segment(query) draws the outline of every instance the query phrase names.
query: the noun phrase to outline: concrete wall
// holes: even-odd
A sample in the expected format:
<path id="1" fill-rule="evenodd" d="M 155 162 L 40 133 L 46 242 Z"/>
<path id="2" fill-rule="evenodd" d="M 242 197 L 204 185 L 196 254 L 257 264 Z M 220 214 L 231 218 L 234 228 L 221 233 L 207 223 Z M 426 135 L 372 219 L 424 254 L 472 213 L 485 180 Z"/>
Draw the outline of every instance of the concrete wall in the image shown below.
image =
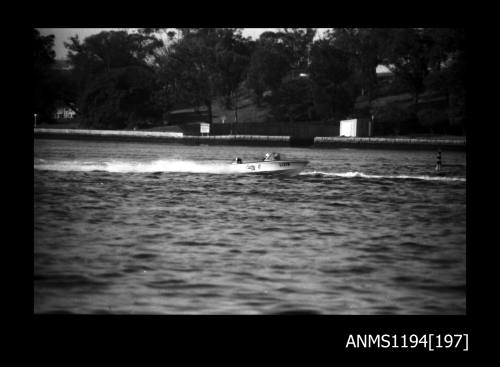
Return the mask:
<path id="1" fill-rule="evenodd" d="M 449 139 L 421 139 L 399 138 L 385 138 L 363 137 L 315 137 L 313 147 L 320 148 L 371 148 L 394 149 L 436 149 L 466 151 L 466 140 L 464 139 L 455 140 Z"/>
<path id="2" fill-rule="evenodd" d="M 287 122 L 267 122 L 263 123 L 259 122 L 257 123 L 213 123 L 211 127 L 211 133 L 218 135 L 228 135 L 232 134 L 251 135 L 291 136 L 299 138 L 312 138 L 316 136 L 338 136 L 339 130 L 339 125 L 326 124 L 315 122 L 295 122 L 291 123 Z"/>
<path id="3" fill-rule="evenodd" d="M 195 145 L 205 144 L 208 145 L 248 145 L 271 146 L 290 146 L 290 136 L 245 135 L 219 135 L 199 136 L 183 135 L 183 133 L 167 132 L 120 131 L 106 130 L 89 130 L 67 129 L 54 129 L 34 128 L 34 138 L 68 139 L 83 140 L 105 140 L 110 141 L 141 142 L 158 142 L 178 144 Z"/>
<path id="4" fill-rule="evenodd" d="M 174 144 L 197 145 L 244 145 L 267 146 L 311 146 L 315 148 L 341 148 L 345 147 L 354 148 L 408 149 L 437 149 L 466 151 L 466 140 L 432 139 L 382 138 L 364 137 L 316 137 L 297 144 L 291 136 L 247 135 L 219 135 L 199 136 L 183 135 L 182 133 L 166 132 L 118 131 L 58 129 L 34 128 L 34 138 L 90 140 L 130 141 L 147 142 L 158 142 Z"/>

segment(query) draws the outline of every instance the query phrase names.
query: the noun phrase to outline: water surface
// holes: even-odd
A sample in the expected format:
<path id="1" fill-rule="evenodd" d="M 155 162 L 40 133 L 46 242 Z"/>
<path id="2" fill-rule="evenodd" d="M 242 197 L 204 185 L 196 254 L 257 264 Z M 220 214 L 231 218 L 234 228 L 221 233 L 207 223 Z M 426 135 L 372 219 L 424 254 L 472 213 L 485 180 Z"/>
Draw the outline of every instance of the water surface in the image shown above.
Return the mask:
<path id="1" fill-rule="evenodd" d="M 262 156 L 269 147 L 192 146 L 157 144 L 36 139 L 34 143 L 34 301 L 34 313 L 231 313 L 255 314 L 297 312 L 336 314 L 465 314 L 466 196 L 466 177 L 465 152 L 443 152 L 444 175 L 434 174 L 435 151 L 273 148 L 289 158 L 310 160 L 306 171 L 294 177 L 277 177 L 227 174 L 224 167 L 237 155 L 249 160 Z"/>

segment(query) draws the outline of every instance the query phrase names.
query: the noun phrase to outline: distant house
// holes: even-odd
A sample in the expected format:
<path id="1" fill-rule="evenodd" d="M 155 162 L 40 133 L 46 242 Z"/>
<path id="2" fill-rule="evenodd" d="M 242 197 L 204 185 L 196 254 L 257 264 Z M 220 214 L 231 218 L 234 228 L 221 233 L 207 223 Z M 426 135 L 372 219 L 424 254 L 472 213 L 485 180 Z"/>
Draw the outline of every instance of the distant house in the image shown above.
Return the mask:
<path id="1" fill-rule="evenodd" d="M 76 113 L 74 110 L 68 107 L 58 107 L 55 112 L 54 114 L 54 118 L 58 120 L 61 119 L 72 119 L 75 117 Z"/>
<path id="2" fill-rule="evenodd" d="M 388 68 L 390 67 L 381 64 L 377 66 L 376 71 L 377 77 L 382 78 L 386 77 L 390 77 L 394 75 L 394 73 Z"/>

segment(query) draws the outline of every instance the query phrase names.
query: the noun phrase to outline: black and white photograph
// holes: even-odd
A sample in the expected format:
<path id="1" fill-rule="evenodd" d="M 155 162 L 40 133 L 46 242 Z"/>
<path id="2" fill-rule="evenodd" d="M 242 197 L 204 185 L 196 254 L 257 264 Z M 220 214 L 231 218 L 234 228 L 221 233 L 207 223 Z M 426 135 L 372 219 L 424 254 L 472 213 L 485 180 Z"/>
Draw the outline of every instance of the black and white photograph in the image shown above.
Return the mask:
<path id="1" fill-rule="evenodd" d="M 467 315 L 466 206 L 467 167 L 466 36 L 464 28 L 33 28 L 33 211 L 33 314 L 113 315 Z"/>

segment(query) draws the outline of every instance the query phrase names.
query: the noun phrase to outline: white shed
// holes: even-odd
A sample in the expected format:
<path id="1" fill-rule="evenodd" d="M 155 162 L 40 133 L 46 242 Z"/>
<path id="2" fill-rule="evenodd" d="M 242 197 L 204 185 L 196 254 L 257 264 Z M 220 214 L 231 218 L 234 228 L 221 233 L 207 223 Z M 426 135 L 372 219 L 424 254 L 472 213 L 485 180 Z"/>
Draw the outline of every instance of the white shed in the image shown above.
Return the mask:
<path id="1" fill-rule="evenodd" d="M 373 122 L 369 119 L 352 119 L 348 120 L 341 120 L 340 125 L 339 136 L 354 137 L 361 137 L 372 136 L 373 132 Z"/>

